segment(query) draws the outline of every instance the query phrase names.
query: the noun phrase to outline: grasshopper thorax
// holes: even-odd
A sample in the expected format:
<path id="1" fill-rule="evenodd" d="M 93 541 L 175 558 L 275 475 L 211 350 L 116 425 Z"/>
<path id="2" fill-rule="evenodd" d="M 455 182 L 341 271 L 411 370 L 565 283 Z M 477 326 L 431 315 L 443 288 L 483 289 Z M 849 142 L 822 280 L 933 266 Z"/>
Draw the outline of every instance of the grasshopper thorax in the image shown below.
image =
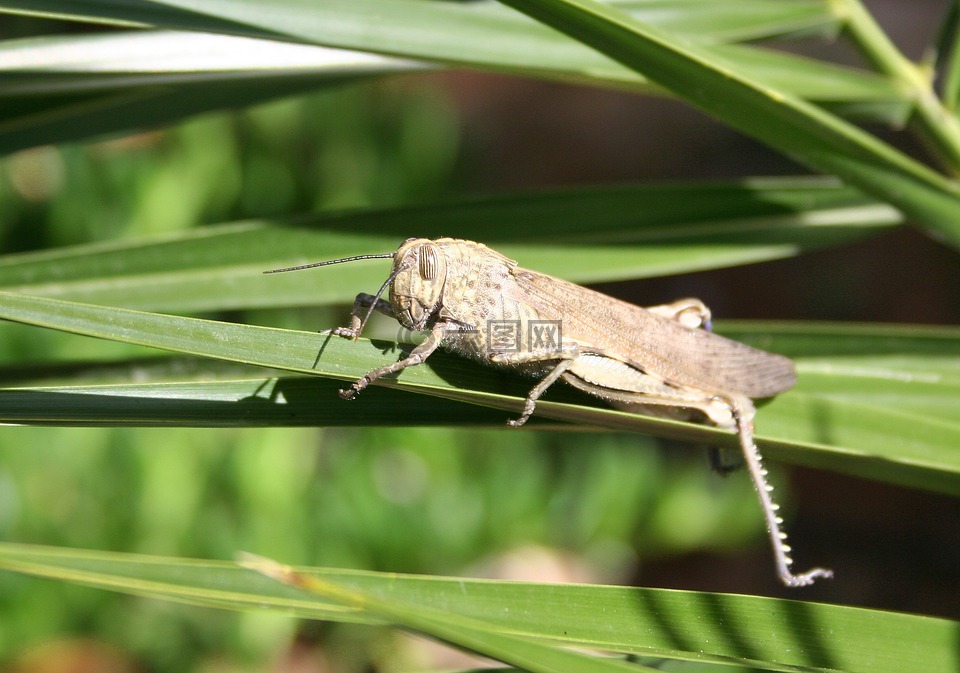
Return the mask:
<path id="1" fill-rule="evenodd" d="M 425 329 L 442 307 L 442 296 L 446 278 L 446 260 L 439 245 L 429 239 L 419 238 L 410 238 L 395 253 L 389 298 L 392 309 L 397 319 L 405 328 L 416 331 Z"/>

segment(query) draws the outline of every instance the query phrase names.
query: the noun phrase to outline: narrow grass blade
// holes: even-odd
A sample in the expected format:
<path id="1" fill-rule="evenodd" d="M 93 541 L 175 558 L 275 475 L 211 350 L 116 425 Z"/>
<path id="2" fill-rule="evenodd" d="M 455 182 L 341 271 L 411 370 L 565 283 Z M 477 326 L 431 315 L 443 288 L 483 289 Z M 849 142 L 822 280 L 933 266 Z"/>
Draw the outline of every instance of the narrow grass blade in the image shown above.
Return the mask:
<path id="1" fill-rule="evenodd" d="M 297 568 L 302 575 L 384 601 L 394 601 L 487 624 L 495 633 L 560 645 L 701 662 L 742 663 L 774 671 L 845 671 L 851 673 L 920 673 L 955 670 L 960 663 L 955 645 L 960 624 L 948 620 L 843 606 L 749 596 L 590 585 L 560 585 L 476 580 L 452 577 L 429 577 L 320 568 Z M 202 561 L 0 543 L 0 568 L 123 592 L 229 609 L 276 610 L 307 618 L 382 624 L 386 616 L 301 591 L 226 562 Z"/>
<path id="2" fill-rule="evenodd" d="M 458 27 L 470 18 L 483 17 L 482 27 L 495 20 L 533 27 L 533 23 L 489 1 L 465 7 L 454 0 L 426 5 L 416 0 L 323 0 L 308 3 L 303 0 L 275 0 L 268 11 L 252 0 L 236 0 L 198 7 L 188 0 L 158 2 L 147 4 L 133 0 L 89 0 L 79 3 L 68 0 L 1 0 L 0 11 L 38 16 L 122 25 L 173 25 L 187 30 L 221 32 L 229 30 L 255 32 L 258 26 L 272 22 L 288 25 L 298 13 L 309 25 L 327 18 L 331 31 L 361 33 L 356 23 L 365 13 L 379 7 L 391 21 L 368 26 L 366 47 L 372 51 L 392 27 L 413 25 L 416 20 L 427 29 L 446 20 Z M 820 2 L 809 0 L 792 0 L 788 3 L 776 0 L 742 0 L 728 4 L 724 10 L 699 0 L 680 0 L 668 3 L 653 3 L 642 0 L 613 0 L 611 4 L 645 19 L 710 40 L 753 40 L 791 34 L 835 34 L 839 27 L 838 19 Z M 261 36 L 272 36 L 266 28 L 261 28 Z M 340 18 L 340 26 L 330 18 Z"/>
<path id="3" fill-rule="evenodd" d="M 398 626 L 503 662 L 533 673 L 590 673 L 642 671 L 652 672 L 656 669 L 609 658 L 592 657 L 499 632 L 488 623 L 465 617 L 449 610 L 441 611 L 401 601 L 393 597 L 385 598 L 327 579 L 305 574 L 269 559 L 248 554 L 240 554 L 239 561 L 242 566 L 307 593 L 329 599 L 348 606 L 354 606 Z"/>
<path id="4" fill-rule="evenodd" d="M 762 438 L 775 431 L 771 455 L 903 484 L 951 493 L 960 493 L 960 424 L 952 410 L 960 388 L 960 375 L 955 369 L 939 370 L 938 365 L 960 354 L 960 333 L 950 328 L 925 333 L 919 329 L 892 341 L 889 333 L 859 335 L 865 355 L 856 368 L 834 366 L 828 357 L 814 358 L 810 370 L 802 356 L 797 359 L 802 384 L 763 407 L 758 416 L 758 430 Z M 391 343 L 353 342 L 318 334 L 133 311 L 0 292 L 0 318 L 96 337 L 257 366 L 351 381 L 397 357 L 384 355 Z M 381 385 L 517 413 L 530 386 L 529 380 L 445 354 L 434 354 L 428 365 L 406 369 L 400 378 L 381 381 Z M 690 441 L 734 447 L 734 435 L 709 427 L 603 409 L 595 399 L 562 388 L 538 403 L 538 417 L 613 429 L 647 432 Z M 745 341 L 790 354 L 789 348 L 777 348 L 775 329 L 747 335 Z M 844 335 L 844 329 L 825 330 L 818 343 L 823 353 Z M 900 363 L 869 353 L 886 342 L 886 348 L 900 348 Z M 909 357 L 911 347 L 936 349 L 939 356 L 928 352 Z M 940 401 L 925 406 L 911 401 L 913 395 Z M 248 404 L 279 404 L 281 400 L 253 399 Z M 817 338 L 809 333 L 803 336 L 808 345 Z M 367 404 L 364 398 L 351 404 Z"/>
<path id="5" fill-rule="evenodd" d="M 60 36 L 0 41 L 0 152 L 6 153 L 38 145 L 87 139 L 107 133 L 139 130 L 177 121 L 201 112 L 251 105 L 275 98 L 382 74 L 422 70 L 430 66 L 405 60 L 313 46 L 220 35 L 163 31 L 139 31 L 124 33 Z"/>
<path id="6" fill-rule="evenodd" d="M 313 377 L 280 376 L 271 378 L 249 374 L 247 378 L 221 381 L 169 382 L 88 385 L 22 386 L 0 388 L 0 423 L 23 425 L 189 427 L 392 426 L 426 426 L 457 425 L 471 427 L 504 427 L 511 412 L 435 397 L 427 405 L 420 397 L 398 390 L 377 387 L 364 394 L 364 404 L 347 404 L 337 394 L 345 385 L 341 382 Z M 533 427 L 547 425 L 545 419 L 532 419 Z"/>
<path id="7" fill-rule="evenodd" d="M 789 92 L 776 89 L 683 39 L 638 21 L 615 8 L 593 0 L 501 0 L 506 4 L 519 10 L 625 64 L 718 119 L 817 170 L 836 175 L 881 200 L 891 203 L 941 238 L 960 247 L 960 191 L 956 184 L 860 129 Z"/>
<path id="8" fill-rule="evenodd" d="M 937 46 L 936 58 L 937 56 L 936 71 L 944 73 L 942 77 L 942 97 L 944 106 L 956 115 L 958 99 L 960 99 L 960 43 L 960 4 L 954 0 L 951 4 L 947 15 L 942 24 Z"/>
<path id="9" fill-rule="evenodd" d="M 0 2 L 0 10 L 41 12 L 128 25 L 144 25 L 314 44 L 504 73 L 644 91 L 657 90 L 635 71 L 495 3 L 422 2 L 407 0 L 366 0 L 311 2 L 284 0 L 269 4 L 230 0 L 196 12 L 192 2 L 166 3 L 149 6 L 139 3 L 66 3 L 41 1 L 36 3 Z M 888 123 L 899 123 L 909 113 L 910 102 L 888 81 L 869 72 L 817 61 L 751 44 L 728 50 L 720 43 L 804 32 L 837 33 L 840 23 L 820 2 L 739 2 L 735 12 L 728 4 L 721 14 L 709 3 L 618 3 L 632 15 L 681 32 L 760 79 L 804 98 L 834 104 Z M 136 101 L 137 97 L 161 96 L 168 120 L 215 105 L 214 90 L 183 84 L 163 95 L 156 87 L 175 83 L 162 65 L 152 78 L 155 86 L 128 89 L 126 98 L 103 93 L 92 99 L 50 101 L 52 118 L 45 119 L 43 102 L 37 100 L 20 122 L 22 134 L 0 135 L 0 147 L 25 147 L 32 140 L 47 142 L 54 137 L 78 140 L 97 133 L 162 123 L 165 116 Z M 59 41 L 59 59 L 46 64 L 65 76 L 77 61 L 76 86 L 83 86 L 90 78 L 84 70 L 86 40 L 152 40 L 144 34 L 138 38 L 116 35 L 45 39 Z M 263 79 L 289 78 L 289 73 L 264 68 L 260 77 L 248 76 L 249 103 L 279 86 Z M 4 68 L 3 47 L 0 43 L 0 69 L 33 80 L 39 76 L 38 67 L 25 68 L 16 56 Z M 100 66 L 121 75 L 131 67 L 117 48 L 107 53 Z M 276 47 L 265 40 L 248 51 L 267 61 Z M 192 66 L 198 75 L 206 75 L 209 59 L 199 54 Z M 20 109 L 24 101 L 10 98 L 10 110 Z M 167 61 L 191 61 L 190 51 Z M 97 108 L 100 116 L 83 115 L 84 108 Z M 224 99 L 224 106 L 242 104 L 242 100 Z M 381 19 L 374 23 L 367 19 L 374 13 Z M 229 81 L 217 86 L 230 91 Z"/>
<path id="10" fill-rule="evenodd" d="M 335 281 L 328 270 L 263 277 L 263 270 L 363 253 L 390 252 L 409 236 L 437 237 L 456 232 L 458 237 L 482 241 L 530 268 L 582 283 L 658 276 L 782 258 L 876 234 L 902 222 L 900 213 L 830 179 L 785 178 L 729 183 L 691 183 L 579 189 L 471 199 L 429 206 L 341 213 L 207 227 L 170 238 L 82 246 L 0 258 L 0 288 L 28 294 L 149 310 L 190 311 L 350 303 L 358 291 L 375 289 L 387 274 L 388 266 L 371 261 L 338 267 Z"/>

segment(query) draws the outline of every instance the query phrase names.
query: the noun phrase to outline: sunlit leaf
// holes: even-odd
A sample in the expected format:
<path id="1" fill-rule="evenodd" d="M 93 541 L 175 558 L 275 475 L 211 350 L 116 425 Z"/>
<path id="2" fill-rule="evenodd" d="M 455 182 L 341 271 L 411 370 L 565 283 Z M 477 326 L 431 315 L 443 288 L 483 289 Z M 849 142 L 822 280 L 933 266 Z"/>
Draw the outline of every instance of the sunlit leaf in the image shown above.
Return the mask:
<path id="1" fill-rule="evenodd" d="M 309 272 L 262 276 L 264 270 L 302 263 L 366 253 L 393 252 L 408 236 L 435 237 L 451 235 L 479 241 L 519 261 L 522 266 L 582 283 L 666 275 L 783 258 L 873 235 L 903 221 L 899 213 L 831 180 L 792 178 L 723 183 L 694 183 L 565 190 L 375 211 L 359 211 L 208 227 L 165 239 L 110 243 L 0 257 L 0 288 L 21 293 L 152 310 L 188 311 L 349 303 L 359 291 L 373 291 L 389 273 L 388 262 L 364 262 Z"/>
<path id="2" fill-rule="evenodd" d="M 960 375 L 955 368 L 939 369 L 941 362 L 958 360 L 960 337 L 956 330 L 825 328 L 764 326 L 730 333 L 763 348 L 792 355 L 790 343 L 799 344 L 797 361 L 801 384 L 762 408 L 757 418 L 759 435 L 774 441 L 770 455 L 878 479 L 960 494 L 960 426 L 950 403 L 960 395 Z M 365 340 L 353 342 L 327 335 L 141 312 L 5 293 L 0 293 L 0 318 L 102 338 L 251 365 L 351 381 L 393 360 L 381 347 Z M 426 366 L 407 368 L 398 379 L 381 380 L 382 384 L 423 394 L 519 413 L 530 381 L 455 357 L 435 354 Z M 585 396 L 555 397 L 552 393 L 538 404 L 539 417 L 613 429 L 642 431 L 693 441 L 735 446 L 733 435 L 705 426 L 664 420 L 605 409 Z M 285 404 L 285 398 L 248 389 L 248 396 L 233 400 L 235 404 Z M 836 361 L 827 355 L 837 342 L 857 343 L 862 354 L 852 367 L 851 356 L 842 351 Z M 40 391 L 54 407 L 62 407 L 65 398 L 51 390 Z M 22 392 L 9 398 L 13 415 L 24 405 Z M 819 353 L 805 361 L 800 347 Z M 892 359 L 884 356 L 892 350 L 898 354 Z M 352 404 L 366 404 L 363 396 Z M 75 391 L 82 396 L 96 391 Z"/>
<path id="3" fill-rule="evenodd" d="M 137 32 L 45 37 L 0 43 L 0 68 L 7 85 L 1 84 L 0 148 L 9 151 L 43 143 L 83 139 L 106 133 L 151 127 L 203 111 L 251 104 L 360 76 L 421 69 L 424 62 L 645 91 L 654 89 L 637 73 L 572 40 L 496 3 L 421 2 L 416 0 L 276 1 L 264 12 L 262 3 L 228 0 L 198 11 L 188 2 L 147 5 L 139 2 L 80 3 L 40 0 L 36 2 L 0 2 L 0 11 L 71 17 L 127 25 L 146 25 L 199 32 Z M 749 44 L 724 44 L 803 32 L 836 33 L 839 20 L 819 2 L 755 0 L 718 9 L 711 2 L 617 3 L 631 15 L 685 35 L 771 85 L 855 114 L 895 124 L 905 120 L 913 105 L 890 82 L 871 73 Z M 354 50 L 352 56 L 310 45 Z M 368 52 L 398 57 L 390 59 L 355 52 Z M 298 44 L 280 44 L 278 38 Z"/>
<path id="4" fill-rule="evenodd" d="M 677 659 L 721 663 L 743 662 L 771 671 L 823 671 L 920 673 L 956 668 L 958 655 L 954 647 L 958 623 L 947 620 L 843 606 L 749 596 L 590 585 L 558 585 L 415 576 L 334 569 L 301 568 L 302 574 L 387 603 L 400 602 L 426 614 L 448 613 L 453 624 L 460 619 L 483 623 L 491 633 L 530 639 L 534 642 Z M 230 609 L 277 610 L 307 618 L 380 624 L 391 617 L 306 593 L 229 563 L 50 548 L 1 543 L 0 568 L 130 593 Z"/>
<path id="5" fill-rule="evenodd" d="M 756 78 L 732 62 L 726 61 L 675 34 L 663 31 L 596 0 L 501 0 L 505 3 L 575 38 L 630 67 L 723 122 L 818 171 L 837 175 L 875 197 L 895 206 L 943 238 L 960 247 L 960 192 L 956 184 L 863 130 L 792 94 Z"/>

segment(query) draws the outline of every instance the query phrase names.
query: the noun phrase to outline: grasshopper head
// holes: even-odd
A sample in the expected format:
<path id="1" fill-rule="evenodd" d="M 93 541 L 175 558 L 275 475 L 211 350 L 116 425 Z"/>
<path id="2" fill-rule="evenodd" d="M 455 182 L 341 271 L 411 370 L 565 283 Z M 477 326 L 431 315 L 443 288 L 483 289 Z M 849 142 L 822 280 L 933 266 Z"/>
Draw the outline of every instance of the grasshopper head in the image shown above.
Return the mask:
<path id="1" fill-rule="evenodd" d="M 410 238 L 395 252 L 393 273 L 394 277 L 390 287 L 390 304 L 397 319 L 405 328 L 413 330 L 421 330 L 426 328 L 429 321 L 442 307 L 442 294 L 446 278 L 446 260 L 439 246 L 429 239 Z"/>

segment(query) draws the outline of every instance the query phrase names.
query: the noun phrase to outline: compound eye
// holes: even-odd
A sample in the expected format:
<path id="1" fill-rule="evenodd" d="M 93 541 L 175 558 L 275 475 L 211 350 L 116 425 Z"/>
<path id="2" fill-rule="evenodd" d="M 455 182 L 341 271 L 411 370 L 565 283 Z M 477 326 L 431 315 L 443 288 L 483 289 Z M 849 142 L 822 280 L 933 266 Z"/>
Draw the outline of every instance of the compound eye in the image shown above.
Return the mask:
<path id="1" fill-rule="evenodd" d="M 437 277 L 439 269 L 439 261 L 436 247 L 432 245 L 425 245 L 420 247 L 419 252 L 419 273 L 422 278 L 426 280 L 433 280 Z"/>

